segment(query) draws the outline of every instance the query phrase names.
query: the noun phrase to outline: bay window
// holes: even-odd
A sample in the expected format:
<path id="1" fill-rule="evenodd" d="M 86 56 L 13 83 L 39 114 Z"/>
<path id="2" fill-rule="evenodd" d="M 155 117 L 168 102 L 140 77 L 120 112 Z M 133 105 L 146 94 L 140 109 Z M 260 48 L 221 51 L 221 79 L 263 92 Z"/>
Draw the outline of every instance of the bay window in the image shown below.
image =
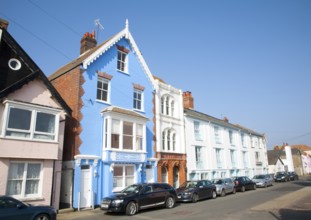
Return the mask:
<path id="1" fill-rule="evenodd" d="M 136 151 L 141 151 L 145 150 L 145 125 L 142 123 L 128 121 L 110 118 L 107 118 L 103 121 L 105 122 L 104 129 L 105 129 L 104 148 L 109 149 L 123 150 Z"/>

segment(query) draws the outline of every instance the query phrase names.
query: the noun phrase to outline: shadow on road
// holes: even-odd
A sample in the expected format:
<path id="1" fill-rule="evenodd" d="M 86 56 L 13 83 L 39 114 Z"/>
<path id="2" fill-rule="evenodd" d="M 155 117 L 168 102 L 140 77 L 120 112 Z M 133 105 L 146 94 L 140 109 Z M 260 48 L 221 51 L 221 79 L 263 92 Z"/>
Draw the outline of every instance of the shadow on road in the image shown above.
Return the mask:
<path id="1" fill-rule="evenodd" d="M 294 184 L 307 187 L 311 187 L 311 180 L 307 180 L 303 181 L 296 181 L 292 183 Z"/>
<path id="2" fill-rule="evenodd" d="M 300 210 L 284 209 L 280 209 L 279 212 L 279 216 L 281 217 L 276 217 L 276 219 L 283 220 L 310 220 L 311 218 L 311 210 Z"/>

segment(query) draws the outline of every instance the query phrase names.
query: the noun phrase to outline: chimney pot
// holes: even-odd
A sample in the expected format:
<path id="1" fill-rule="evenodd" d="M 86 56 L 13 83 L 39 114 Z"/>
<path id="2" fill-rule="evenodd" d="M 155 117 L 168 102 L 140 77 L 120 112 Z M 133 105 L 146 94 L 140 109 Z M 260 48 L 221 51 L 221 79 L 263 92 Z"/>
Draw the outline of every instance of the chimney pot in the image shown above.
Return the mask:
<path id="1" fill-rule="evenodd" d="M 80 54 L 82 54 L 88 50 L 95 47 L 97 44 L 97 42 L 95 38 L 95 32 L 93 31 L 92 33 L 86 32 L 83 36 L 80 42 Z"/>
<path id="2" fill-rule="evenodd" d="M 1 18 L 0 19 L 0 27 L 6 30 L 7 30 L 9 23 L 8 21 Z"/>
<path id="3" fill-rule="evenodd" d="M 187 91 L 183 93 L 183 102 L 184 108 L 193 109 L 194 109 L 194 100 L 190 91 Z"/>

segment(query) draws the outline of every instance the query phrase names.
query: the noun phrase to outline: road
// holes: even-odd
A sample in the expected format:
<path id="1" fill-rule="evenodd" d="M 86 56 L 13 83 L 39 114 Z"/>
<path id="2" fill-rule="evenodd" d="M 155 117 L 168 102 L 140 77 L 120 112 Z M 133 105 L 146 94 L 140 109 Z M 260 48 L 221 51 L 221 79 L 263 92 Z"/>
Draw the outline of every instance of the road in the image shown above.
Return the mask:
<path id="1" fill-rule="evenodd" d="M 233 195 L 200 201 L 197 203 L 177 203 L 173 209 L 158 208 L 142 211 L 135 215 L 130 217 L 123 214 L 112 214 L 103 212 L 99 209 L 84 211 L 59 214 L 57 220 L 87 220 L 85 219 L 99 220 L 106 219 L 104 220 L 135 219 L 157 220 L 164 219 L 174 220 L 189 219 L 193 220 L 218 219 L 223 219 L 228 220 L 235 219 L 270 220 L 309 219 L 311 219 L 311 176 L 302 180 L 284 183 L 275 183 L 274 186 L 266 188 L 258 188 L 255 190 L 247 191 L 243 193 L 239 192 Z"/>

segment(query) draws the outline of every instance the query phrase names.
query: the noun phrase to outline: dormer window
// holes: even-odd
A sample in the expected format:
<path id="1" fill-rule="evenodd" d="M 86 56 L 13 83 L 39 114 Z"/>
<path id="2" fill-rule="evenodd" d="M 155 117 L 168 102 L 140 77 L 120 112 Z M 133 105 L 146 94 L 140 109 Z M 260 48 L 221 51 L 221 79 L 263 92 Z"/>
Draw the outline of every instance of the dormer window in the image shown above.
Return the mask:
<path id="1" fill-rule="evenodd" d="M 122 46 L 118 46 L 117 44 L 118 53 L 117 68 L 117 70 L 125 73 L 128 73 L 128 58 L 127 56 L 129 52 L 129 50 Z"/>

